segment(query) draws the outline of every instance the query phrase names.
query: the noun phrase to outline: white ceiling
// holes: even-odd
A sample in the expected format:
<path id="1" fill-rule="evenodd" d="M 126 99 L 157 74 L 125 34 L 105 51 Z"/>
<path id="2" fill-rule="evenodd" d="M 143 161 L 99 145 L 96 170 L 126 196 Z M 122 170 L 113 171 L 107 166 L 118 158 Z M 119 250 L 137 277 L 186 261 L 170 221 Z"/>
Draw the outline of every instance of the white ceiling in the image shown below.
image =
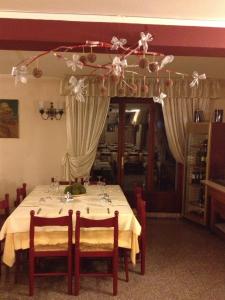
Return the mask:
<path id="1" fill-rule="evenodd" d="M 132 18 L 136 17 L 143 18 L 143 20 L 146 24 L 152 21 L 147 19 L 149 18 L 157 19 L 162 24 L 168 23 L 172 20 L 184 20 L 187 24 L 191 20 L 209 21 L 214 22 L 219 20 L 222 27 L 225 23 L 225 0 L 219 0 L 215 1 L 209 0 L 172 0 L 168 1 L 162 0 L 142 0 L 136 1 L 124 0 L 104 1 L 106 0 L 85 1 L 69 0 L 71 1 L 57 0 L 52 1 L 44 0 L 33 1 L 29 0 L 0 0 L 0 17 L 8 16 L 9 17 L 14 17 L 19 16 L 19 13 L 30 13 L 28 18 L 35 18 L 35 13 L 45 14 L 45 18 L 49 17 L 65 19 L 68 15 L 73 16 L 74 20 L 80 16 L 85 14 L 85 20 L 88 21 L 87 16 L 93 16 L 92 21 L 97 20 L 99 16 L 130 17 L 132 23 Z M 204 22 L 201 22 L 202 26 L 204 26 Z"/>
<path id="2" fill-rule="evenodd" d="M 172 0 L 168 1 L 162 0 L 141 0 L 137 1 L 123 0 L 106 1 L 102 0 L 89 1 L 85 1 L 69 0 L 71 1 L 59 0 L 50 1 L 44 0 L 33 1 L 27 0 L 0 0 L 0 11 L 38 12 L 47 13 L 59 13 L 100 15 L 129 16 L 134 16 L 158 18 L 192 19 L 207 20 L 225 20 L 225 0 L 218 0 L 214 2 L 210 0 Z"/>

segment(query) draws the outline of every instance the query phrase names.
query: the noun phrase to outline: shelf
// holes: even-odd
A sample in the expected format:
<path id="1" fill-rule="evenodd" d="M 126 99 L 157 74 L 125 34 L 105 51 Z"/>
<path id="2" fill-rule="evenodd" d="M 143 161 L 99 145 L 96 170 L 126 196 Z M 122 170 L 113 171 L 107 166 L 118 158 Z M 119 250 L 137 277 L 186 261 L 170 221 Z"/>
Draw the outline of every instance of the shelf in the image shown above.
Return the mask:
<path id="1" fill-rule="evenodd" d="M 199 168 L 204 169 L 202 168 L 206 169 L 206 165 L 202 165 L 191 163 L 189 163 L 189 166 L 196 168 L 197 168 L 201 169 Z"/>
<path id="2" fill-rule="evenodd" d="M 186 214 L 185 213 L 185 217 L 191 221 L 201 224 L 201 225 L 205 225 L 204 218 L 204 217 L 201 213 L 201 215 L 195 212 L 190 212 Z"/>
<path id="3" fill-rule="evenodd" d="M 225 233 L 225 223 L 217 223 L 216 222 L 215 227 L 224 233 Z"/>
<path id="4" fill-rule="evenodd" d="M 204 213 L 205 211 L 205 209 L 204 204 L 202 204 L 196 201 L 190 201 L 189 204 L 189 208 L 190 206 L 195 208 L 199 211 Z"/>

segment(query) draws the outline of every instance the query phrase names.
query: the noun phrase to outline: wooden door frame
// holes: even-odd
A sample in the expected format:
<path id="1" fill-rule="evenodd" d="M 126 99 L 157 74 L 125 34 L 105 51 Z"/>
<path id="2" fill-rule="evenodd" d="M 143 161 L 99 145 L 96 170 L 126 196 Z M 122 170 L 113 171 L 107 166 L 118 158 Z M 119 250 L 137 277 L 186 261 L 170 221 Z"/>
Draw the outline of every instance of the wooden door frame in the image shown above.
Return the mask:
<path id="1" fill-rule="evenodd" d="M 147 168 L 146 191 L 146 196 L 150 201 L 147 206 L 149 211 L 160 212 L 168 212 L 177 213 L 181 212 L 182 195 L 183 185 L 183 167 L 181 164 L 177 164 L 176 173 L 176 183 L 173 191 L 154 191 L 154 183 L 153 179 L 154 173 L 154 164 L 155 156 L 154 158 L 155 142 L 154 130 L 155 122 L 155 106 L 153 100 L 150 98 L 146 98 L 112 97 L 110 103 L 119 105 L 119 121 L 118 132 L 121 132 L 118 136 L 118 174 L 117 179 L 119 184 L 123 183 L 124 173 L 124 143 L 125 135 L 124 137 L 125 117 L 125 105 L 132 103 L 138 103 L 149 104 L 149 109 L 148 124 L 149 128 L 148 133 L 148 143 L 147 147 L 148 151 Z"/>
<path id="2" fill-rule="evenodd" d="M 153 191 L 153 176 L 154 154 L 154 126 L 155 114 L 154 103 L 152 98 L 146 98 L 112 97 L 110 103 L 119 105 L 119 119 L 118 132 L 121 132 L 118 135 L 118 155 L 117 159 L 118 163 L 118 172 L 117 179 L 119 184 L 123 185 L 124 177 L 124 145 L 125 135 L 124 137 L 125 132 L 124 127 L 125 129 L 125 108 L 126 104 L 130 104 L 134 103 L 141 104 L 148 104 L 149 106 L 148 125 L 149 127 L 147 140 L 148 142 L 147 147 L 148 151 L 147 166 L 147 171 L 146 190 Z"/>

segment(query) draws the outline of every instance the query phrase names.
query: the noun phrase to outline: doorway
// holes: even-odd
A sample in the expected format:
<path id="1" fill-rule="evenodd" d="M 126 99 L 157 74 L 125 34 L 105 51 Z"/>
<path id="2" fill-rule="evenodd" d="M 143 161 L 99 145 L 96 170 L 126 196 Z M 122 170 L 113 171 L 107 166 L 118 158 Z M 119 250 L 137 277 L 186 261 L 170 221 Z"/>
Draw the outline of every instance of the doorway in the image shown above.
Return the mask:
<path id="1" fill-rule="evenodd" d="M 176 163 L 170 152 L 166 136 L 164 125 L 161 105 L 154 103 L 150 98 L 122 98 L 116 97 L 111 99 L 110 107 L 105 126 L 99 144 L 95 162 L 92 171 L 92 176 L 96 179 L 99 175 L 106 180 L 106 183 L 115 184 L 120 184 L 131 205 L 134 205 L 133 190 L 135 184 L 143 186 L 146 196 L 148 210 L 155 212 L 178 212 L 180 208 L 180 201 L 178 200 L 176 188 Z"/>

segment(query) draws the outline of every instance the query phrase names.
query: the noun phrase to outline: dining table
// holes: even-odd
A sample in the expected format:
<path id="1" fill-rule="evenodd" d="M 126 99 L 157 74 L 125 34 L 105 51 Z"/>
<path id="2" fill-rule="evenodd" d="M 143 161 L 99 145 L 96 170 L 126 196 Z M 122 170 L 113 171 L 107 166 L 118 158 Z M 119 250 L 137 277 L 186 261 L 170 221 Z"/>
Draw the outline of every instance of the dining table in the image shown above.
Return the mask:
<path id="1" fill-rule="evenodd" d="M 141 227 L 128 202 L 120 186 L 118 185 L 97 185 L 85 185 L 86 193 L 68 197 L 66 198 L 64 192 L 66 186 L 61 185 L 57 187 L 53 187 L 50 185 L 39 185 L 34 188 L 13 212 L 8 217 L 2 227 L 0 233 L 0 240 L 5 239 L 3 255 L 2 260 L 6 265 L 10 267 L 14 264 L 17 250 L 29 248 L 30 211 L 34 209 L 35 215 L 42 217 L 58 217 L 67 215 L 69 210 L 73 210 L 73 229 L 75 232 L 76 220 L 76 211 L 80 211 L 82 217 L 93 219 L 103 219 L 113 217 L 116 210 L 120 213 L 118 221 L 119 229 L 118 245 L 123 248 L 130 249 L 130 257 L 133 264 L 136 264 L 136 255 L 139 251 L 138 237 L 141 233 Z M 63 227 L 44 227 L 38 229 L 35 235 L 35 245 L 55 245 L 67 243 L 67 229 Z M 96 229 L 91 228 L 85 229 L 81 232 L 81 242 L 96 244 L 111 243 L 113 232 L 110 228 L 102 229 Z M 73 244 L 75 241 L 75 236 L 73 233 Z"/>

